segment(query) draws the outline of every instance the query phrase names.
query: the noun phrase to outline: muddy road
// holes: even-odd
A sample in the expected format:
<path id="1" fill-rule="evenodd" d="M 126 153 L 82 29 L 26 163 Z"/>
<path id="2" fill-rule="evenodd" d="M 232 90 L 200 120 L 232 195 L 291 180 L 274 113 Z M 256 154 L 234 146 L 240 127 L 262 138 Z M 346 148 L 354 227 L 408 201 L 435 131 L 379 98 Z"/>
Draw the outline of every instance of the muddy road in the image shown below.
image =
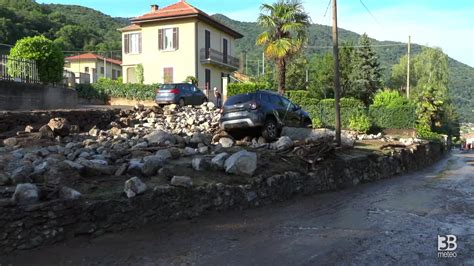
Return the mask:
<path id="1" fill-rule="evenodd" d="M 204 217 L 167 224 L 150 225 L 139 230 L 108 235 L 90 240 L 80 238 L 53 246 L 31 251 L 19 252 L 0 259 L 0 264 L 27 265 L 171 265 L 189 264 L 202 265 L 300 265 L 335 264 L 474 264 L 474 153 L 455 153 L 437 164 L 420 172 L 351 188 L 346 190 L 305 197 L 299 197 L 287 202 L 250 210 L 211 214 Z M 453 234 L 457 236 L 456 258 L 438 258 L 437 235 Z"/>

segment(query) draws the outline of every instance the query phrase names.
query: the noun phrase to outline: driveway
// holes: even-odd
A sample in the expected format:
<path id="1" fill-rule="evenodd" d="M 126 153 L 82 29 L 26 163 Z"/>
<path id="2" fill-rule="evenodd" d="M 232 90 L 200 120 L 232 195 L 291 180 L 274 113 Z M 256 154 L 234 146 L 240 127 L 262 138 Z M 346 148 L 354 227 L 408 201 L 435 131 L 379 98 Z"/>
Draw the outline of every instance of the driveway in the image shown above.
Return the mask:
<path id="1" fill-rule="evenodd" d="M 250 210 L 211 214 L 196 219 L 166 224 L 149 225 L 139 230 L 108 235 L 91 240 L 78 239 L 37 250 L 16 253 L 0 260 L 0 264 L 28 265 L 170 265 L 190 264 L 203 265 L 304 265 L 327 264 L 423 264 L 474 264 L 474 154 L 453 153 L 450 157 L 423 171 L 391 179 L 363 185 L 345 190 L 306 197 L 299 197 L 287 202 Z M 438 258 L 437 235 L 457 235 L 456 258 Z"/>

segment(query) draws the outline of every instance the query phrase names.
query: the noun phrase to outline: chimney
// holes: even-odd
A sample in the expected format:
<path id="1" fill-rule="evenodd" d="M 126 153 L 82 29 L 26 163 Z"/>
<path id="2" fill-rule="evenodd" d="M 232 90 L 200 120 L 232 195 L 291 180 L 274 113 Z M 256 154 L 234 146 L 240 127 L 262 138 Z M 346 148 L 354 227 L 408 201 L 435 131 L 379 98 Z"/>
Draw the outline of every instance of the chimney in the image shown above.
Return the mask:
<path id="1" fill-rule="evenodd" d="M 159 6 L 155 4 L 154 4 L 152 5 L 151 6 L 151 12 L 155 12 L 159 10 Z"/>

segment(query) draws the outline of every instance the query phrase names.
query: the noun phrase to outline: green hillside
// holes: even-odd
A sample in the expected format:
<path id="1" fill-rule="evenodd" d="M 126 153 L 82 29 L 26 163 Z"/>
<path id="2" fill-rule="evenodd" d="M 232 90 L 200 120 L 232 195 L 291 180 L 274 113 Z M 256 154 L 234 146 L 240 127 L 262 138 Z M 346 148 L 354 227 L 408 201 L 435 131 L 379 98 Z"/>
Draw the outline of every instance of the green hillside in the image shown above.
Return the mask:
<path id="1" fill-rule="evenodd" d="M 449 59 L 450 89 L 450 93 L 453 100 L 463 121 L 468 122 L 474 122 L 474 68 L 470 67 L 451 58 Z M 213 16 L 223 23 L 231 27 L 244 34 L 246 36 L 236 43 L 236 53 L 246 52 L 249 58 L 256 60 L 261 58 L 262 48 L 254 45 L 258 35 L 263 29 L 256 23 L 235 21 L 221 14 L 217 14 Z M 385 41 L 378 41 L 372 38 L 372 42 L 375 46 L 384 45 L 374 49 L 379 57 L 384 76 L 384 80 L 387 82 L 389 78 L 391 69 L 393 65 L 399 63 L 400 58 L 407 53 L 407 45 L 399 42 Z M 309 28 L 308 45 L 310 47 L 305 50 L 305 55 L 310 56 L 316 53 L 321 53 L 332 52 L 332 38 L 331 27 L 323 25 L 314 24 Z M 339 29 L 339 38 L 341 43 L 348 42 L 357 43 L 360 35 L 356 33 L 342 29 Z M 413 56 L 422 51 L 422 45 L 412 44 L 411 50 Z M 329 47 L 327 48 L 310 48 L 312 47 Z"/>

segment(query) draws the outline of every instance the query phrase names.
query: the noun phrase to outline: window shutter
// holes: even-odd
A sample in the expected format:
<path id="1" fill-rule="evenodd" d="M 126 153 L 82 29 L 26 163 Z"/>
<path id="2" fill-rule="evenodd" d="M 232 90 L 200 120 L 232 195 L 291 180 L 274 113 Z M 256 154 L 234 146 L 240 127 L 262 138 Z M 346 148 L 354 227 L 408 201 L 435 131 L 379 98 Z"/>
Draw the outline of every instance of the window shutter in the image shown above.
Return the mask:
<path id="1" fill-rule="evenodd" d="M 130 52 L 129 45 L 129 34 L 125 34 L 124 37 L 124 50 L 125 54 L 128 54 Z"/>
<path id="2" fill-rule="evenodd" d="M 179 28 L 175 27 L 177 28 L 173 28 L 173 48 L 175 49 L 179 49 Z"/>
<path id="3" fill-rule="evenodd" d="M 158 46 L 159 50 L 163 50 L 163 29 L 159 29 L 158 32 Z"/>
<path id="4" fill-rule="evenodd" d="M 139 48 L 138 46 L 138 52 L 141 53 L 142 51 L 142 33 L 138 33 L 139 40 L 138 43 Z"/>

